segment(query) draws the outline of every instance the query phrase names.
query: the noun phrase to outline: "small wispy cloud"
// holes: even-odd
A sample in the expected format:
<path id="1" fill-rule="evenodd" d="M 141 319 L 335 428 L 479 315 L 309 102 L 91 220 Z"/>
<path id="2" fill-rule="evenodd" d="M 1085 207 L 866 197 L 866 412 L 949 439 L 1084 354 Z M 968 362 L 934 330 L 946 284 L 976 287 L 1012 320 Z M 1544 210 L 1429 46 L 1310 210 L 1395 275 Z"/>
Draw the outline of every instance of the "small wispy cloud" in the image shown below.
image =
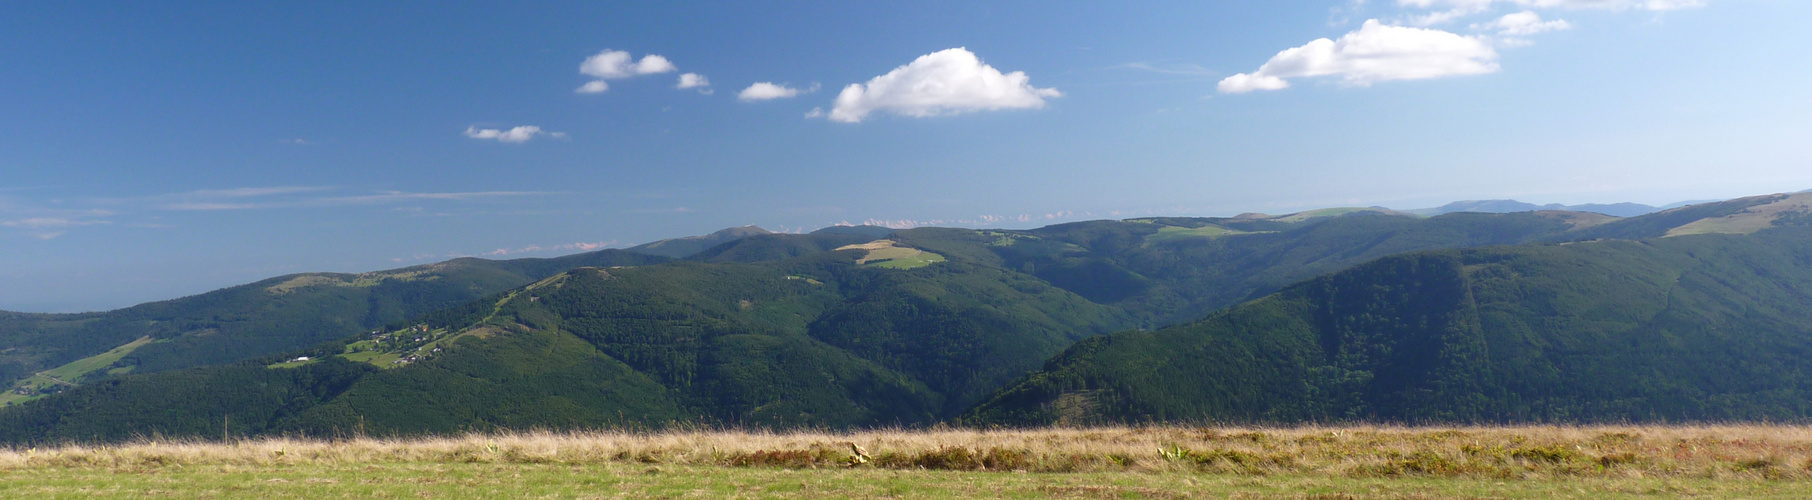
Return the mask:
<path id="1" fill-rule="evenodd" d="M 162 209 L 184 211 L 233 210 L 329 207 L 402 203 L 426 200 L 457 201 L 467 201 L 490 198 L 517 197 L 554 194 L 547 192 L 512 191 L 456 192 L 419 192 L 385 191 L 371 194 L 307 197 L 251 202 L 228 202 L 209 200 L 186 200 L 167 203 L 157 206 Z"/>
<path id="2" fill-rule="evenodd" d="M 524 143 L 538 136 L 545 136 L 557 138 L 563 138 L 567 135 L 562 132 L 545 131 L 538 126 L 527 125 L 529 126 L 518 126 L 507 129 L 483 129 L 469 126 L 463 134 L 470 138 L 484 140 L 494 140 L 505 143 Z"/>
<path id="3" fill-rule="evenodd" d="M 326 187 L 292 186 L 280 186 L 276 187 L 254 187 L 206 190 L 198 190 L 181 193 L 174 196 L 185 196 L 231 198 L 261 197 L 288 194 L 325 191 L 332 188 Z"/>
<path id="4" fill-rule="evenodd" d="M 697 210 L 687 207 L 680 206 L 682 207 L 662 208 L 642 208 L 630 210 L 631 213 L 640 213 L 644 214 L 657 213 L 693 213 Z"/>
<path id="5" fill-rule="evenodd" d="M 0 221 L 0 226 L 8 227 L 33 229 L 52 228 L 62 228 L 93 225 L 109 224 L 111 221 L 87 219 L 88 220 L 59 217 L 33 217 L 23 219 Z"/>
<path id="6" fill-rule="evenodd" d="M 113 224 L 114 211 L 96 209 L 80 210 L 45 208 L 22 204 L 10 200 L 0 199 L 0 228 L 6 230 L 3 234 L 23 235 L 42 240 L 54 239 L 68 233 L 72 229 L 90 226 L 103 226 Z"/>
<path id="7" fill-rule="evenodd" d="M 710 88 L 711 84 L 706 76 L 696 73 L 684 73 L 679 76 L 676 88 L 681 89 L 695 89 L 702 94 L 709 95 L 715 92 Z"/>
<path id="8" fill-rule="evenodd" d="M 1136 70 L 1162 74 L 1177 75 L 1206 76 L 1214 76 L 1222 73 L 1194 64 L 1183 64 L 1159 66 L 1141 62 L 1134 62 L 1114 66 L 1114 68 Z"/>
<path id="9" fill-rule="evenodd" d="M 1471 29 L 1484 31 L 1495 30 L 1501 35 L 1512 36 L 1527 36 L 1552 31 L 1568 30 L 1573 26 L 1567 21 L 1558 19 L 1552 20 L 1544 20 L 1538 13 L 1531 11 L 1524 11 L 1505 15 L 1491 22 L 1472 24 Z"/>
<path id="10" fill-rule="evenodd" d="M 803 89 L 790 87 L 782 84 L 777 84 L 770 82 L 756 82 L 738 93 L 738 99 L 746 102 L 761 101 L 794 97 L 804 93 L 813 93 L 820 89 L 820 85 L 815 83 L 811 86 Z"/>
<path id="11" fill-rule="evenodd" d="M 501 248 L 482 254 L 488 256 L 505 256 L 517 254 L 571 251 L 587 252 L 605 249 L 617 245 L 617 241 L 613 240 L 605 242 L 582 242 L 545 246 L 533 245 L 517 248 Z"/>

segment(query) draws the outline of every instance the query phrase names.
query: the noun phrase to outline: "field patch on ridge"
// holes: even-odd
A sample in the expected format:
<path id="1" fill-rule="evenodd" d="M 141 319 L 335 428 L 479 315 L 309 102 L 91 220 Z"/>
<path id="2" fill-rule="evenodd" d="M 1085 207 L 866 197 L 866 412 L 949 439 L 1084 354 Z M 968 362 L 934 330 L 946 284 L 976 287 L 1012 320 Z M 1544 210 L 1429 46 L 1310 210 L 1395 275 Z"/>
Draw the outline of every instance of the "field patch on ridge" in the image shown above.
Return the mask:
<path id="1" fill-rule="evenodd" d="M 839 247 L 836 251 L 851 250 L 864 250 L 866 254 L 857 260 L 857 265 L 872 265 L 878 267 L 897 269 L 913 269 L 928 266 L 935 263 L 947 261 L 942 255 L 913 248 L 897 246 L 893 240 L 877 240 L 869 243 Z"/>

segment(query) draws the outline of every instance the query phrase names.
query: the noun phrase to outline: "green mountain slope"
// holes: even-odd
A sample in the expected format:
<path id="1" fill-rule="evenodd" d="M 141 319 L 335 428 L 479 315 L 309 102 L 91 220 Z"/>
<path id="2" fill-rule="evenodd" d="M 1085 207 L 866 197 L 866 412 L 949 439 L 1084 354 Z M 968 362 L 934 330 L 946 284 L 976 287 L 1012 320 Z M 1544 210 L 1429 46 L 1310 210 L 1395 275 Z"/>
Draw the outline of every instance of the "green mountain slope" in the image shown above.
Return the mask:
<path id="1" fill-rule="evenodd" d="M 1021 270 L 1094 301 L 1119 306 L 1140 317 L 1144 327 L 1153 328 L 1200 318 L 1210 312 L 1275 291 L 1299 281 L 1392 254 L 1423 250 L 1523 243 L 1564 234 L 1604 216 L 1556 212 L 1500 214 L 1461 213 L 1425 218 L 1362 211 L 1323 217 L 1294 216 L 1221 219 L 1164 218 L 1065 224 L 1023 232 L 1002 232 L 988 243 L 1005 268 Z M 900 234 L 914 244 L 923 245 L 910 230 Z"/>
<path id="2" fill-rule="evenodd" d="M 667 239 L 630 247 L 626 250 L 632 252 L 678 259 L 688 257 L 710 248 L 751 236 L 771 234 L 771 232 L 759 227 L 751 225 L 723 229 L 707 235 Z"/>
<path id="3" fill-rule="evenodd" d="M 497 261 L 469 258 L 407 268 L 360 274 L 314 273 L 290 275 L 184 298 L 146 304 L 104 313 L 64 314 L 0 313 L 0 381 L 21 380 L 35 373 L 112 350 L 146 337 L 154 340 L 104 368 L 135 371 L 141 373 L 229 363 L 337 339 L 423 313 L 455 306 L 499 291 L 523 285 L 577 266 L 645 265 L 666 260 L 659 257 L 607 250 L 558 258 Z"/>
<path id="4" fill-rule="evenodd" d="M 858 233 L 834 232 L 817 232 L 810 234 L 768 234 L 751 236 L 724 243 L 693 254 L 688 259 L 705 262 L 737 262 L 746 263 L 781 260 L 825 252 L 849 245 L 871 242 L 880 238 Z"/>
<path id="5" fill-rule="evenodd" d="M 1199 420 L 1258 422 L 1339 421 L 1557 421 L 1797 419 L 1812 413 L 1812 309 L 1812 227 L 1785 224 L 1751 235 L 1699 235 L 1650 240 L 1484 248 L 1399 255 L 1305 282 L 1198 322 L 1152 332 L 1127 332 L 1084 341 L 1048 363 L 1045 368 L 1008 386 L 966 415 L 968 423 L 1004 425 Z"/>
<path id="6" fill-rule="evenodd" d="M 922 425 L 952 417 L 994 388 L 1030 370 L 1075 341 L 1123 327 L 1127 317 L 1030 277 L 956 258 L 912 269 L 860 263 L 866 250 L 822 252 L 800 258 L 754 263 L 679 262 L 627 268 L 581 268 L 372 335 L 366 334 L 306 352 L 307 361 L 287 355 L 224 367 L 122 377 L 0 411 L 1 441 L 26 442 L 52 438 L 117 439 L 131 432 L 197 435 L 206 425 L 165 426 L 172 411 L 193 420 L 222 419 L 234 412 L 244 432 L 343 435 L 358 429 L 371 434 L 406 434 L 494 428 L 653 427 L 681 423 L 791 427 Z M 172 384 L 219 388 L 216 377 L 256 380 L 282 395 L 305 387 L 332 387 L 282 404 L 254 404 L 224 399 L 185 402 L 185 408 L 169 408 L 135 394 Z M 307 373 L 348 374 L 328 366 L 361 366 L 350 384 L 309 383 Z M 305 372 L 296 379 L 251 376 L 256 370 Z M 261 392 L 246 397 L 278 398 Z"/>
<path id="7" fill-rule="evenodd" d="M 381 277 L 299 275 L 243 287 L 257 300 L 225 301 L 207 317 L 302 318 L 297 323 L 266 322 L 273 336 L 306 337 L 336 309 L 320 304 L 373 302 L 340 296 L 494 276 L 507 286 L 465 286 L 461 301 L 364 323 L 297 342 L 289 348 L 191 362 L 212 367 L 165 371 L 144 353 L 210 352 L 222 332 L 191 329 L 153 339 L 66 393 L 0 410 L 0 442 L 30 442 L 58 438 L 109 440 L 148 431 L 196 436 L 230 414 L 246 434 L 405 434 L 500 428 L 657 427 L 679 423 L 781 428 L 922 425 L 962 417 L 985 423 L 1079 422 L 1190 418 L 1279 421 L 1346 419 L 1529 420 L 1603 418 L 1713 418 L 1719 415 L 1799 415 L 1784 393 L 1791 365 L 1752 379 L 1771 389 L 1744 392 L 1687 380 L 1577 373 L 1603 362 L 1660 373 L 1691 365 L 1672 351 L 1608 354 L 1641 338 L 1627 332 L 1662 324 L 1693 349 L 1710 349 L 1698 335 L 1721 328 L 1779 332 L 1812 322 L 1775 309 L 1805 301 L 1796 294 L 1787 236 L 1805 217 L 1777 199 L 1705 212 L 1695 220 L 1670 211 L 1631 219 L 1567 212 L 1461 213 L 1425 218 L 1365 209 L 1227 218 L 1155 218 L 1067 224 L 1025 231 L 924 228 L 885 233 L 875 228 L 741 237 L 674 261 L 627 252 L 607 255 L 635 261 L 509 261 L 507 272 Z M 1739 349 L 1703 372 L 1755 361 L 1749 347 L 1796 353 L 1790 336 Z M 185 396 L 174 409 L 140 391 L 188 392 L 193 385 L 252 398 Z M 1694 322 L 1722 296 L 1745 313 L 1717 322 Z M 1683 236 L 1677 229 L 1723 217 L 1712 234 Z M 1603 241 L 1592 233 L 1676 236 L 1640 241 Z M 1697 310 L 1670 324 L 1669 299 Z M 1212 319 L 1155 331 L 1108 332 L 1179 324 L 1220 310 Z M 234 389 L 217 378 L 261 385 L 257 391 Z M 1673 296 L 1672 278 L 1695 287 Z M 226 339 L 258 338 L 250 328 Z"/>
<path id="8" fill-rule="evenodd" d="M 1776 220 L 1784 219 L 1791 224 L 1794 218 L 1804 218 L 1812 208 L 1812 193 L 1797 193 L 1747 197 L 1724 201 L 1689 205 L 1643 216 L 1615 221 L 1568 234 L 1552 236 L 1550 241 L 1587 241 L 1597 239 L 1642 239 L 1695 234 L 1748 234 L 1774 226 Z"/>

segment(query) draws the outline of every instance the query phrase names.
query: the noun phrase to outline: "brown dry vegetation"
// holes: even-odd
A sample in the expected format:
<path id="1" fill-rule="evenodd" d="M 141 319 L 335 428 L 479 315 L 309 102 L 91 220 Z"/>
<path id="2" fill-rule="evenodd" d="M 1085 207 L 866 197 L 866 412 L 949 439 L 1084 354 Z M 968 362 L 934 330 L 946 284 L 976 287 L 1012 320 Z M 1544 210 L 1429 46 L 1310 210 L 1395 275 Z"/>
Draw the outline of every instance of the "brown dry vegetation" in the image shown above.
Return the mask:
<path id="1" fill-rule="evenodd" d="M 713 431 L 654 433 L 563 433 L 481 434 L 458 437 L 399 440 L 358 439 L 337 441 L 270 439 L 227 443 L 146 441 L 115 445 L 75 445 L 53 448 L 0 450 L 0 472 L 47 468 L 107 468 L 123 470 L 201 465 L 244 466 L 470 463 L 485 464 L 633 464 L 775 468 L 856 468 L 1050 472 L 1182 472 L 1259 476 L 1276 475 L 1360 478 L 1453 477 L 1504 479 L 1598 478 L 1812 480 L 1812 427 L 1737 425 L 1731 426 L 1483 427 L 1425 428 L 1381 427 L 1305 427 L 1295 428 L 1167 427 L 977 431 L 966 430 L 768 433 L 764 432 Z"/>

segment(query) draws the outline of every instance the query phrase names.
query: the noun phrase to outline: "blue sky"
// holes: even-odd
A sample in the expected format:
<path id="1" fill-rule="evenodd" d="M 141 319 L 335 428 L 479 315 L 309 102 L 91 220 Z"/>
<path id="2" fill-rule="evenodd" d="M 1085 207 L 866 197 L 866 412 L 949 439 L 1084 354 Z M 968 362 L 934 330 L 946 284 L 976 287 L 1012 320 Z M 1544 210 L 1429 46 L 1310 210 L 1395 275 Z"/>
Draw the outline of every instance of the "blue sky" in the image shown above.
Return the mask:
<path id="1" fill-rule="evenodd" d="M 1418 208 L 1463 199 L 1513 198 L 1534 202 L 1669 202 L 1812 189 L 1812 101 L 1804 93 L 1812 54 L 1803 27 L 1812 3 L 1786 0 L 1374 0 L 1270 2 L 773 3 L 545 2 L 526 7 L 493 2 L 377 3 L 15 3 L 0 13 L 0 286 L 0 311 L 94 311 L 195 293 L 290 272 L 376 270 L 467 256 L 551 256 L 753 224 L 776 230 L 807 230 L 841 222 L 1026 227 L 1062 221 L 1160 214 L 1212 216 L 1355 205 Z"/>

